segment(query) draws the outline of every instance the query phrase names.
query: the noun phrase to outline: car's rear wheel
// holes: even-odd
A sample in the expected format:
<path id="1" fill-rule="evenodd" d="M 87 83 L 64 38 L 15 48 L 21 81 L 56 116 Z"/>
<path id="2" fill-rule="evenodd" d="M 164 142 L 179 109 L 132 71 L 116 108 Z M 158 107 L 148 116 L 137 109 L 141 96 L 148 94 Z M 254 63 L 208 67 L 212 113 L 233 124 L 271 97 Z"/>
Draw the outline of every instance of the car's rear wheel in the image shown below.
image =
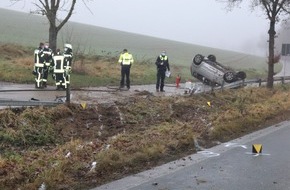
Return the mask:
<path id="1" fill-rule="evenodd" d="M 238 71 L 236 75 L 238 76 L 236 77 L 242 80 L 244 80 L 246 77 L 246 73 L 242 71 L 239 71 L 239 73 Z"/>
<path id="2" fill-rule="evenodd" d="M 208 59 L 213 62 L 216 62 L 216 56 L 211 54 L 212 55 L 208 55 Z"/>
<path id="3" fill-rule="evenodd" d="M 236 77 L 234 72 L 226 72 L 223 77 L 223 78 L 225 82 L 230 83 L 235 81 L 235 77 Z"/>
<path id="4" fill-rule="evenodd" d="M 202 55 L 198 54 L 194 57 L 193 62 L 195 65 L 200 65 L 202 62 L 204 57 Z"/>

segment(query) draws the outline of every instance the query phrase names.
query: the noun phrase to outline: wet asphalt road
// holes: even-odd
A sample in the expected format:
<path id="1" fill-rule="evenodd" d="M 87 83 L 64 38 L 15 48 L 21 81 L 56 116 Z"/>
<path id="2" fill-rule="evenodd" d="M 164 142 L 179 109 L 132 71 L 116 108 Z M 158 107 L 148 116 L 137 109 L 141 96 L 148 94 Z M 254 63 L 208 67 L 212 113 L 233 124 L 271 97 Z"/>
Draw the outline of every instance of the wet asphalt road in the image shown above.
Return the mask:
<path id="1" fill-rule="evenodd" d="M 130 176 L 120 180 L 92 189 L 93 190 L 201 190 L 243 190 L 247 189 L 252 190 L 290 190 L 290 184 L 290 122 L 284 122 L 268 128 L 251 134 L 246 136 L 197 153 L 184 158 L 138 174 Z M 262 154 L 258 155 L 252 153 L 252 144 L 262 144 Z"/>
<path id="2" fill-rule="evenodd" d="M 134 95 L 139 94 L 147 94 L 151 94 L 155 96 L 174 96 L 185 95 L 185 90 L 189 90 L 185 88 L 185 84 L 183 84 L 178 88 L 173 84 L 169 84 L 165 86 L 165 92 L 156 92 L 155 85 L 132 85 L 130 90 L 124 91 L 117 90 L 117 87 L 99 87 L 85 88 L 82 90 L 72 89 L 70 97 L 72 103 L 80 103 L 84 102 L 91 103 L 111 103 L 122 100 Z M 56 86 L 48 86 L 45 90 L 41 90 L 33 91 L 35 89 L 33 84 L 24 84 L 4 83 L 0 83 L 0 101 L 5 100 L 30 101 L 32 99 L 36 99 L 40 101 L 54 101 L 60 97 L 65 101 L 66 99 L 66 91 L 56 91 Z M 205 85 L 197 84 L 202 87 Z M 16 91 L 20 89 L 22 91 Z"/>

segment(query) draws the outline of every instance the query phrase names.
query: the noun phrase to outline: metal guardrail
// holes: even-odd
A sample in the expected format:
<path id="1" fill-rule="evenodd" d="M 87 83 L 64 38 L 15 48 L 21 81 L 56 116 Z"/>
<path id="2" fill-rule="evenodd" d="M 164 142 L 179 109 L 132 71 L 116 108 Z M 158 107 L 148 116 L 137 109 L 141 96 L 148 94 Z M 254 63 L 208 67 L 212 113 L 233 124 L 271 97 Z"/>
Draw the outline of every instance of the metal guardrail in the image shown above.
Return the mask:
<path id="1" fill-rule="evenodd" d="M 31 98 L 31 100 L 26 101 L 22 100 L 4 99 L 0 99 L 0 106 L 5 107 L 12 107 L 31 106 L 54 106 L 65 103 L 70 101 L 70 88 L 67 88 L 66 91 L 66 96 L 64 101 L 63 98 L 56 98 L 55 101 L 41 101 L 37 99 Z M 0 92 L 26 92 L 37 91 L 41 92 L 50 91 L 58 91 L 55 89 L 7 89 L 5 90 L 0 90 Z"/>
<path id="2" fill-rule="evenodd" d="M 68 88 L 64 91 L 66 91 L 66 96 L 58 97 L 54 100 L 56 101 L 41 101 L 37 99 L 31 98 L 31 100 L 25 101 L 20 100 L 4 99 L 0 99 L 0 106 L 12 107 L 27 106 L 53 106 L 65 103 L 70 103 L 70 95 L 71 91 L 89 91 L 108 92 L 114 92 L 118 90 L 118 88 L 114 88 L 106 90 L 94 89 L 83 89 L 81 88 L 71 89 L 69 85 Z M 59 91 L 55 89 L 7 89 L 5 90 L 0 90 L 0 92 L 35 92 L 40 91 L 38 92 L 53 91 Z"/>
<path id="3" fill-rule="evenodd" d="M 243 87 L 248 85 L 249 84 L 257 84 L 259 88 L 260 86 L 261 88 L 262 84 L 267 82 L 267 79 L 263 79 L 257 78 L 256 79 L 242 80 L 231 83 L 227 83 L 223 84 L 220 86 L 208 86 L 208 88 L 206 89 L 201 90 L 199 89 L 194 89 L 194 87 L 191 89 L 189 89 L 189 93 L 192 94 L 200 93 L 205 92 L 217 90 L 231 89 Z M 273 80 L 275 82 L 279 82 L 280 80 L 282 84 L 285 84 L 287 80 L 288 81 L 290 80 L 290 76 L 283 76 L 275 77 L 274 75 Z"/>
<path id="4" fill-rule="evenodd" d="M 25 106 L 53 106 L 61 104 L 63 104 L 63 102 L 51 101 L 32 101 L 34 100 L 29 101 L 13 100 L 0 100 L 0 106 L 5 106 L 9 107 L 10 106 L 14 107 Z"/>
<path id="5" fill-rule="evenodd" d="M 262 79 L 259 78 L 255 79 L 251 79 L 247 80 L 237 81 L 239 85 L 240 83 L 242 86 L 247 84 L 251 84 L 255 83 L 258 84 L 259 87 L 262 86 L 262 83 L 266 83 L 267 81 L 267 79 Z M 274 75 L 273 80 L 275 82 L 279 82 L 280 80 L 282 84 L 286 83 L 287 80 L 290 80 L 290 76 L 283 76 L 275 77 Z M 225 86 L 232 86 L 229 84 L 233 84 L 235 83 L 231 83 L 223 86 L 227 87 Z"/>

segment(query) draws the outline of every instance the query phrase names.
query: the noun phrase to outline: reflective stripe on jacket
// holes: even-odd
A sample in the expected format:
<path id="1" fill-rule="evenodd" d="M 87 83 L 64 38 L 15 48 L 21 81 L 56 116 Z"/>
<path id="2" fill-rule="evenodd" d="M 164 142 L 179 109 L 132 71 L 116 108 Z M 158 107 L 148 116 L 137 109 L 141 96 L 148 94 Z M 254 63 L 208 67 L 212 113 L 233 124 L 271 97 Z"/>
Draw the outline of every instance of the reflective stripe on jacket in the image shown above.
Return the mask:
<path id="1" fill-rule="evenodd" d="M 166 56 L 164 56 L 160 55 L 159 57 L 161 61 L 167 61 L 168 57 Z"/>
<path id="2" fill-rule="evenodd" d="M 129 65 L 133 64 L 134 60 L 133 61 L 133 57 L 130 53 L 126 52 L 126 53 L 121 54 L 118 62 L 122 64 L 123 65 Z"/>
<path id="3" fill-rule="evenodd" d="M 54 73 L 63 73 L 65 72 L 64 67 L 64 56 L 62 55 L 57 55 L 53 57 L 54 67 Z"/>

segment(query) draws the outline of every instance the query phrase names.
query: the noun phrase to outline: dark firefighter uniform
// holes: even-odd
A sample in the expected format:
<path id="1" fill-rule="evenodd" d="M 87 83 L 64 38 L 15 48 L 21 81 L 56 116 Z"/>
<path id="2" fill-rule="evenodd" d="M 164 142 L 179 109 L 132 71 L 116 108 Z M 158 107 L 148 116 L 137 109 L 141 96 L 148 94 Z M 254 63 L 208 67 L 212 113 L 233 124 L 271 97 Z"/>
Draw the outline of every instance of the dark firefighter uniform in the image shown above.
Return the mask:
<path id="1" fill-rule="evenodd" d="M 35 49 L 34 54 L 34 64 L 33 75 L 35 75 L 35 87 L 37 88 L 41 88 L 42 86 L 44 63 L 45 61 L 42 55 L 43 50 L 44 46 L 44 44 L 42 43 L 40 43 L 38 49 Z"/>
<path id="2" fill-rule="evenodd" d="M 70 44 L 65 44 L 64 49 L 64 62 L 65 76 L 65 80 L 66 84 L 65 85 L 65 89 L 70 83 L 70 75 L 72 71 L 72 62 L 73 58 L 72 45 Z"/>
<path id="3" fill-rule="evenodd" d="M 52 66 L 53 64 L 53 70 L 55 82 L 57 89 L 65 88 L 65 79 L 64 72 L 65 74 L 64 65 L 64 59 L 65 59 L 64 55 L 60 54 L 58 54 L 53 56 L 53 61 Z"/>
<path id="4" fill-rule="evenodd" d="M 164 84 L 165 74 L 167 70 L 170 71 L 169 61 L 165 51 L 163 51 L 157 58 L 157 59 L 155 63 L 157 67 L 157 75 L 156 90 L 158 93 L 159 89 L 161 92 L 164 92 Z"/>
<path id="5" fill-rule="evenodd" d="M 125 78 L 126 76 L 126 83 L 127 89 L 130 89 L 130 69 L 134 61 L 133 58 L 132 54 L 128 53 L 127 49 L 124 49 L 122 54 L 120 55 L 118 63 L 122 64 L 121 65 L 121 75 L 120 88 L 123 88 L 124 86 Z"/>
<path id="6" fill-rule="evenodd" d="M 64 53 L 62 53 L 64 54 L 58 53 L 54 56 L 53 57 L 53 64 L 52 62 L 53 70 L 53 74 L 55 81 L 55 82 L 57 89 L 66 89 L 68 85 L 69 83 L 70 85 L 70 77 L 72 62 L 72 46 L 69 44 L 65 44 Z"/>
<path id="7" fill-rule="evenodd" d="M 46 87 L 47 86 L 47 82 L 49 70 L 52 62 L 53 55 L 53 51 L 50 49 L 48 44 L 45 44 L 44 47 L 42 54 L 43 58 L 44 58 L 45 62 L 43 73 L 43 87 Z"/>

